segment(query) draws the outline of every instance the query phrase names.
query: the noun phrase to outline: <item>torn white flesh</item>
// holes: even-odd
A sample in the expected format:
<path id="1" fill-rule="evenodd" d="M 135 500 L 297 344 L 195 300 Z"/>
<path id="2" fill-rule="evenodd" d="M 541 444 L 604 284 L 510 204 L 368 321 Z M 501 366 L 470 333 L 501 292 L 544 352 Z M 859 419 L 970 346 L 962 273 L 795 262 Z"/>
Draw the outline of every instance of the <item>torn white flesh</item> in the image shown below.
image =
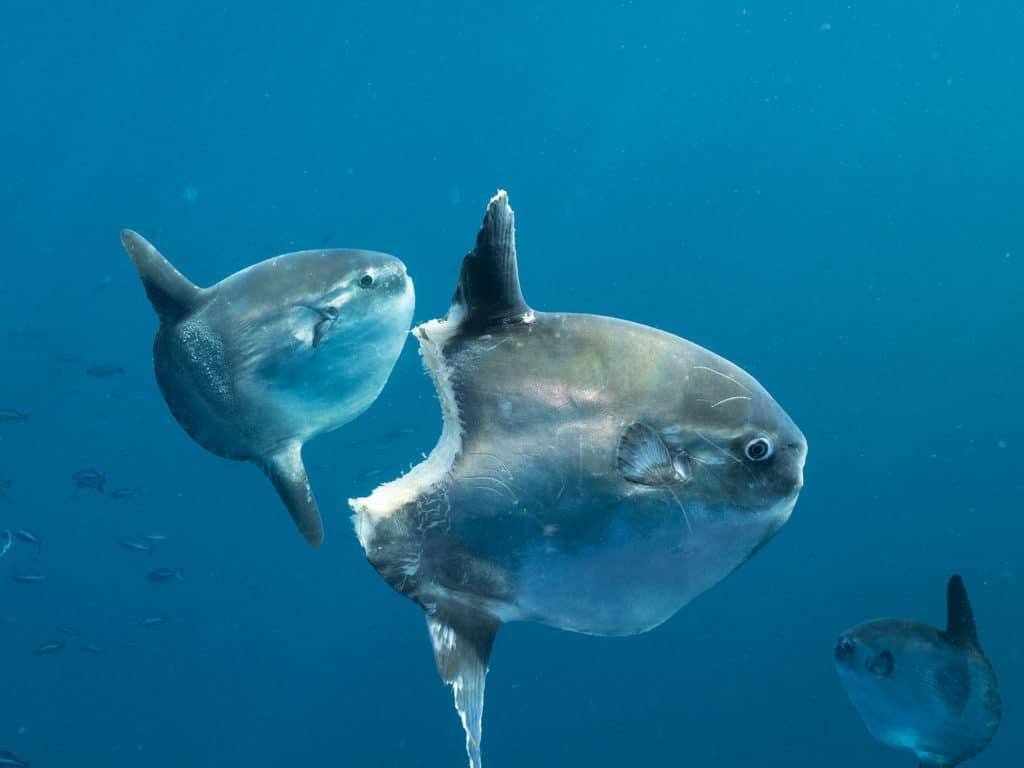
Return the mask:
<path id="1" fill-rule="evenodd" d="M 447 316 L 417 326 L 413 331 L 418 340 L 424 365 L 431 377 L 440 402 L 443 420 L 442 434 L 434 448 L 426 459 L 400 478 L 377 487 L 369 497 L 348 500 L 355 513 L 352 519 L 360 543 L 366 551 L 376 523 L 421 497 L 448 477 L 461 450 L 462 430 L 455 398 L 450 381 L 451 374 L 442 356 L 442 350 L 447 342 L 459 329 L 462 313 L 460 305 L 452 305 Z"/>

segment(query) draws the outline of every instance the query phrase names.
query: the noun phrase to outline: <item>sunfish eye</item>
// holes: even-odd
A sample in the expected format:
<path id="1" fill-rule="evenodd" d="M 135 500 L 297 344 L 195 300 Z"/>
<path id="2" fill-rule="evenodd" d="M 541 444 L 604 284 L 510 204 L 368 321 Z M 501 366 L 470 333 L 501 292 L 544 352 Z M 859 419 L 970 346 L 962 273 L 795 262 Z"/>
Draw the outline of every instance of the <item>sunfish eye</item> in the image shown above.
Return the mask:
<path id="1" fill-rule="evenodd" d="M 771 441 L 766 437 L 761 436 L 750 441 L 745 448 L 745 456 L 752 461 L 762 461 L 770 457 L 773 452 L 773 447 Z"/>
<path id="2" fill-rule="evenodd" d="M 855 647 L 853 641 L 846 637 L 842 637 L 837 641 L 836 652 L 837 657 L 845 657 L 854 653 Z"/>
<path id="3" fill-rule="evenodd" d="M 374 284 L 374 280 L 373 276 L 367 273 L 362 276 L 359 281 L 360 287 L 365 288 L 369 288 Z"/>
<path id="4" fill-rule="evenodd" d="M 888 677 L 894 670 L 894 657 L 892 653 L 888 651 L 884 651 L 867 662 L 867 670 L 878 677 Z"/>

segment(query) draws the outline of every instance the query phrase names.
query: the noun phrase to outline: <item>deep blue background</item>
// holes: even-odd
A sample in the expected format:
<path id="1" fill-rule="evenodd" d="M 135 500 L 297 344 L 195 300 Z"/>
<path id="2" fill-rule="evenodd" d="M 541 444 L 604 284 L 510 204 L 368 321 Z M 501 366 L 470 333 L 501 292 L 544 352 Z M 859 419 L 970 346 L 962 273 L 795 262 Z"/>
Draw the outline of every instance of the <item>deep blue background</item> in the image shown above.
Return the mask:
<path id="1" fill-rule="evenodd" d="M 804 429 L 810 444 L 805 490 L 788 527 L 751 562 L 656 631 L 631 639 L 593 639 L 526 624 L 503 629 L 492 659 L 485 723 L 485 765 L 910 766 L 913 760 L 874 743 L 847 702 L 831 665 L 836 632 L 878 614 L 944 620 L 944 581 L 953 569 L 964 574 L 1004 696 L 1004 726 L 977 766 L 1016 766 L 1024 747 L 1022 458 L 1024 129 L 1024 17 L 1018 3 L 900 2 L 492 3 L 458 2 L 222 3 L 7 3 L 0 28 L 0 405 L 30 412 L 29 424 L 0 424 L 0 475 L 14 484 L 0 504 L 0 528 L 30 526 L 45 538 L 40 555 L 20 542 L 0 564 L 0 745 L 45 766 L 464 766 L 463 738 L 447 691 L 437 678 L 420 609 L 392 592 L 362 558 L 344 503 L 428 452 L 441 426 L 434 395 L 411 342 L 381 399 L 363 418 L 307 447 L 307 460 L 327 520 L 327 545 L 309 551 L 257 469 L 207 455 L 172 422 L 153 381 L 149 348 L 157 323 L 116 234 L 127 225 L 140 231 L 201 285 L 275 253 L 325 245 L 385 249 L 406 260 L 418 288 L 417 321 L 442 315 L 490 194 L 506 187 L 517 212 L 523 289 L 534 307 L 618 315 L 677 332 L 728 357 L 755 374 Z M 144 486 L 137 500 L 74 494 L 70 474 L 83 466 L 108 472 L 110 486 Z M 63 653 L 37 659 L 31 654 L 64 623 L 80 631 Z M 171 537 L 150 555 L 121 550 L 116 540 L 153 531 Z M 144 575 L 158 565 L 185 569 L 184 583 L 153 586 Z M 94 363 L 124 364 L 125 378 L 92 380 L 83 371 Z M 40 586 L 13 584 L 11 573 L 41 568 L 50 578 Z M 176 624 L 143 629 L 142 618 L 167 614 Z M 84 641 L 107 649 L 97 657 L 80 652 Z"/>

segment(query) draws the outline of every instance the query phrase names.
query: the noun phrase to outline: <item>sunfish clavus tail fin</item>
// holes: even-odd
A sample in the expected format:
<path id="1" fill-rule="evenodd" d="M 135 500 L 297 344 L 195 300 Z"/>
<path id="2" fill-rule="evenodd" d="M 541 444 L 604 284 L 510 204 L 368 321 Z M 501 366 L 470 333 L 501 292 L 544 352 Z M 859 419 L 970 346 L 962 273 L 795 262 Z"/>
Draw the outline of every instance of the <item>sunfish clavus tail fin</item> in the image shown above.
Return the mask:
<path id="1" fill-rule="evenodd" d="M 162 323 L 175 323 L 192 312 L 203 303 L 206 291 L 193 284 L 183 275 L 150 243 L 136 232 L 126 229 L 121 232 L 121 240 L 139 274 L 149 299 Z"/>
<path id="2" fill-rule="evenodd" d="M 466 746 L 470 768 L 482 768 L 480 745 L 482 734 L 482 717 L 486 676 L 490 654 L 500 622 L 487 614 L 461 609 L 440 608 L 432 614 L 428 614 L 427 620 L 439 673 L 443 680 L 452 687 L 455 705 L 463 725 L 466 736 Z"/>
<path id="3" fill-rule="evenodd" d="M 501 190 L 490 200 L 474 249 L 463 258 L 459 281 L 452 302 L 464 311 L 463 326 L 479 330 L 496 325 L 521 322 L 531 311 L 521 293 L 515 244 L 514 213 L 509 205 L 507 193 Z"/>
<path id="4" fill-rule="evenodd" d="M 324 534 L 321 516 L 301 456 L 302 443 L 293 442 L 280 452 L 265 458 L 257 463 L 271 481 L 300 531 L 308 543 L 314 548 L 323 543 Z"/>

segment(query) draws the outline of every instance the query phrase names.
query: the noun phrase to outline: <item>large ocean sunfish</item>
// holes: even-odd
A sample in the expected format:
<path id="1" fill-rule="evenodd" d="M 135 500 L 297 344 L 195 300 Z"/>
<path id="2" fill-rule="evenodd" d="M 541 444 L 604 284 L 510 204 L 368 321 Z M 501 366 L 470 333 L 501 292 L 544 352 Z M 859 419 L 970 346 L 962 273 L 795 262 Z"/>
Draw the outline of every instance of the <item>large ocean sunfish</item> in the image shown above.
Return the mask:
<path id="1" fill-rule="evenodd" d="M 922 623 L 898 619 L 875 620 L 858 626 L 840 635 L 835 648 L 836 668 L 849 697 L 871 734 L 889 746 L 913 752 L 923 768 L 949 768 L 979 753 L 991 740 L 1001 719 L 1001 701 L 995 673 L 981 649 L 971 606 L 961 576 L 953 575 L 947 585 L 947 625 L 944 631 Z"/>
<path id="2" fill-rule="evenodd" d="M 358 250 L 313 250 L 285 254 L 248 267 L 205 289 L 191 283 L 137 233 L 127 230 L 121 235 L 161 323 L 154 342 L 154 367 L 158 385 L 175 419 L 196 442 L 220 457 L 254 462 L 269 477 L 305 539 L 315 547 L 323 541 L 322 520 L 300 455 L 303 444 L 315 436 L 345 424 L 366 410 L 380 394 L 407 338 L 414 305 L 414 288 L 401 260 L 387 254 Z"/>
<path id="3" fill-rule="evenodd" d="M 787 522 L 802 486 L 807 444 L 789 417 L 749 374 L 709 351 L 669 333 L 617 319 L 590 315 L 534 312 L 523 300 L 517 271 L 513 214 L 504 191 L 491 200 L 473 251 L 466 256 L 448 315 L 413 329 L 440 400 L 444 420 L 441 438 L 427 459 L 401 478 L 378 487 L 369 497 L 351 500 L 356 531 L 370 562 L 395 589 L 424 607 L 440 675 L 451 687 L 465 729 L 471 766 L 479 766 L 485 675 L 494 637 L 502 622 L 524 620 L 596 635 L 629 635 L 653 629 L 748 559 Z"/>

